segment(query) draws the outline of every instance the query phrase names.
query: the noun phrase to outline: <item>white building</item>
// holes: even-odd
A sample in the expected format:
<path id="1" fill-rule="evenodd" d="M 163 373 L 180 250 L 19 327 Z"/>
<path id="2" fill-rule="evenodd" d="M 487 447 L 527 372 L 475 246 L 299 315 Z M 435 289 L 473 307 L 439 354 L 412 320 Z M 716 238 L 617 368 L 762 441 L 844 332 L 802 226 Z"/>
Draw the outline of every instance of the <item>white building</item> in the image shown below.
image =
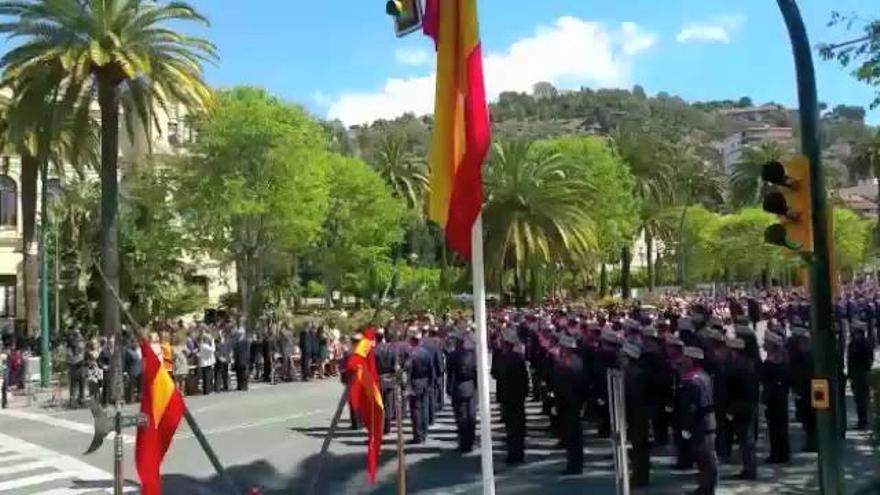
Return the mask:
<path id="1" fill-rule="evenodd" d="M 750 147 L 766 141 L 780 143 L 785 147 L 789 147 L 793 146 L 794 140 L 794 130 L 789 127 L 774 127 L 768 125 L 754 126 L 728 136 L 725 140 L 720 143 L 719 148 L 722 158 L 723 172 L 730 173 L 735 165 L 741 161 L 745 150 Z"/>

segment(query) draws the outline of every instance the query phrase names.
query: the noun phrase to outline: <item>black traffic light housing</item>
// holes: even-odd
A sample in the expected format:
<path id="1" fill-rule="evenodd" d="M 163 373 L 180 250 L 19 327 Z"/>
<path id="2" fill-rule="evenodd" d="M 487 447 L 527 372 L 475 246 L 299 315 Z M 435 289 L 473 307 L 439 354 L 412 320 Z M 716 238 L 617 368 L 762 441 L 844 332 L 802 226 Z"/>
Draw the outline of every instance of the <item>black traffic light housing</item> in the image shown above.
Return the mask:
<path id="1" fill-rule="evenodd" d="M 802 156 L 784 162 L 773 161 L 763 165 L 761 176 L 763 180 L 777 187 L 765 194 L 762 205 L 764 210 L 780 217 L 780 223 L 769 226 L 765 231 L 764 240 L 770 244 L 782 246 L 788 249 L 803 252 L 812 252 L 812 237 L 809 162 Z"/>
<path id="2" fill-rule="evenodd" d="M 416 31 L 422 27 L 423 13 L 421 0 L 388 0 L 386 4 L 386 13 L 394 18 L 395 32 L 398 37 L 401 37 Z"/>

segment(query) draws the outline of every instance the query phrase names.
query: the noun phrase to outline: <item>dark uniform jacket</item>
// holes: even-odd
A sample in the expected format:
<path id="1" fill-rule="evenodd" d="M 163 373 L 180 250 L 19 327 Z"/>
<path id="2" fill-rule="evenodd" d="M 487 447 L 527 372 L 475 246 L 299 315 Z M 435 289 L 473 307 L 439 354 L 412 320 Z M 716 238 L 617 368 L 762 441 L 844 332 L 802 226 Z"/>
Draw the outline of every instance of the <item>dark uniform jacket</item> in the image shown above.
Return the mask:
<path id="1" fill-rule="evenodd" d="M 476 388 L 477 369 L 476 360 L 476 355 L 474 349 L 466 345 L 460 345 L 454 351 L 450 353 L 447 365 L 447 392 L 454 400 L 470 398 L 474 395 Z"/>

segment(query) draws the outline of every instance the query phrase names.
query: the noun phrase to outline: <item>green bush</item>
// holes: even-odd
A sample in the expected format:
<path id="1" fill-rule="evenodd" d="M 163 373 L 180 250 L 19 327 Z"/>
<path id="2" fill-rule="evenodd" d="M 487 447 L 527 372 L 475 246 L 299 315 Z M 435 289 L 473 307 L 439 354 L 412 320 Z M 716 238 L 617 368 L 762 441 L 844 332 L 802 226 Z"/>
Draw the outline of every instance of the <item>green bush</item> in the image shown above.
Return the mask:
<path id="1" fill-rule="evenodd" d="M 324 297 L 326 294 L 326 289 L 324 285 L 316 281 L 312 280 L 307 282 L 305 290 L 305 296 L 309 298 L 313 298 Z"/>

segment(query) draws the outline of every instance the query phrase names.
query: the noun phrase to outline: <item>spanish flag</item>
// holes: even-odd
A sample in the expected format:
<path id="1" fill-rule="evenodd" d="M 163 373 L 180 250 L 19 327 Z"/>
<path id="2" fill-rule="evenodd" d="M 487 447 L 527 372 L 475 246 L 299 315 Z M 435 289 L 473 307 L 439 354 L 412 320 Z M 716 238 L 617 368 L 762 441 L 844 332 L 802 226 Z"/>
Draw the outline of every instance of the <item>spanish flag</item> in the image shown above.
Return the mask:
<path id="1" fill-rule="evenodd" d="M 444 228 L 448 246 L 467 260 L 471 258 L 471 234 L 473 225 L 481 211 L 483 198 L 481 168 L 490 144 L 490 123 L 483 78 L 482 55 L 476 11 L 476 0 L 427 0 L 424 21 L 424 33 L 434 39 L 437 52 L 437 73 L 433 139 L 430 160 L 430 189 L 429 218 Z"/>
<path id="2" fill-rule="evenodd" d="M 379 384 L 379 377 L 374 356 L 375 334 L 374 329 L 367 329 L 348 360 L 346 370 L 352 378 L 349 390 L 349 398 L 350 406 L 368 432 L 368 453 L 367 464 L 370 483 L 375 485 L 378 455 L 381 448 L 384 424 L 384 409 Z"/>
<path id="3" fill-rule="evenodd" d="M 160 465 L 168 449 L 185 409 L 184 402 L 167 369 L 162 364 L 146 340 L 142 340 L 141 345 L 144 367 L 142 378 L 142 398 L 140 411 L 147 419 L 146 424 L 138 427 L 135 450 L 136 466 L 141 483 L 141 495 L 161 495 Z"/>

